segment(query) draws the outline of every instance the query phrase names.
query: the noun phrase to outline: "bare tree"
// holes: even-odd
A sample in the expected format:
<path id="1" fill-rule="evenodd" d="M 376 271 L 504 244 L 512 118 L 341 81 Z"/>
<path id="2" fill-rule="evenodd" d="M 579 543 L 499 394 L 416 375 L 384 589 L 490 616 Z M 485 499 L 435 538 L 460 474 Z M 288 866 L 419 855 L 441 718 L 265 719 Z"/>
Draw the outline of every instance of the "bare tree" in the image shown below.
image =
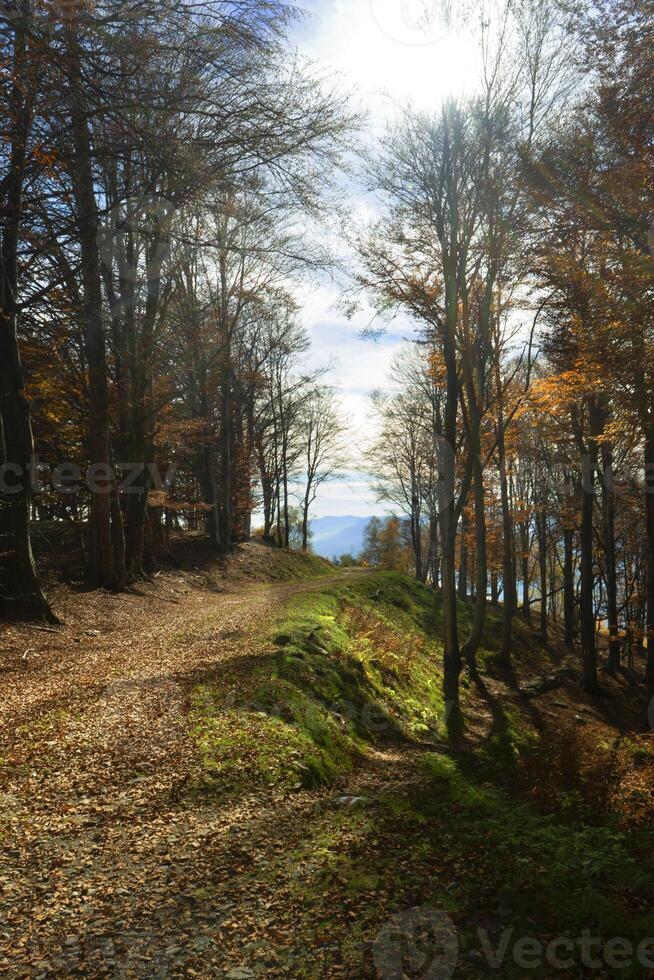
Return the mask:
<path id="1" fill-rule="evenodd" d="M 321 386 L 310 392 L 302 407 L 299 437 L 303 447 L 303 466 L 304 490 L 301 500 L 302 524 L 302 550 L 306 552 L 308 545 L 309 519 L 310 509 L 321 487 L 328 481 L 337 478 L 345 463 L 344 435 L 345 431 L 338 405 L 331 390 Z"/>

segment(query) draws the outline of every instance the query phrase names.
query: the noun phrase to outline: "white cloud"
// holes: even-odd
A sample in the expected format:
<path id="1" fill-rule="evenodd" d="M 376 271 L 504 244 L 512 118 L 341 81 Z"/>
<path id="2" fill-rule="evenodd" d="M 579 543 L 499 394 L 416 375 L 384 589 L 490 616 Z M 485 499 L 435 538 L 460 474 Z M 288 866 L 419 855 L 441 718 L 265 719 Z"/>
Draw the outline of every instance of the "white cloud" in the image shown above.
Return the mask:
<path id="1" fill-rule="evenodd" d="M 385 505 L 376 501 L 368 480 L 364 478 L 350 477 L 343 480 L 335 481 L 325 485 L 321 488 L 321 492 L 312 509 L 311 516 L 315 518 L 326 516 L 370 516 L 374 514 L 384 514 L 387 509 Z"/>
<path id="2" fill-rule="evenodd" d="M 387 387 L 391 363 L 398 350 L 414 336 L 414 328 L 407 318 L 398 318 L 392 322 L 377 340 L 366 339 L 361 333 L 370 323 L 373 313 L 372 308 L 364 308 L 350 320 L 337 310 L 338 290 L 323 285 L 300 294 L 301 316 L 311 338 L 312 346 L 308 361 L 311 368 L 330 367 L 327 379 L 337 390 L 349 431 L 349 441 L 354 465 L 364 466 L 363 454 L 375 435 L 375 420 L 370 408 L 370 397 L 373 391 Z"/>
<path id="3" fill-rule="evenodd" d="M 344 88 L 352 91 L 354 102 L 370 114 L 373 129 L 380 127 L 398 105 L 408 102 L 421 109 L 437 108 L 445 94 L 464 88 L 477 74 L 472 42 L 466 32 L 465 19 L 454 14 L 447 25 L 431 16 L 438 7 L 434 0 L 305 0 L 303 5 L 309 16 L 295 31 L 294 39 L 300 54 L 313 60 L 321 71 L 335 77 Z M 370 395 L 373 390 L 386 387 L 391 361 L 404 342 L 415 333 L 409 318 L 399 317 L 388 325 L 378 341 L 365 340 L 361 334 L 374 320 L 374 310 L 364 305 L 350 321 L 337 309 L 338 289 L 324 284 L 305 288 L 298 297 L 303 321 L 313 342 L 309 362 L 312 368 L 331 365 L 329 380 L 338 391 L 349 430 L 352 465 L 360 467 L 360 476 L 323 487 L 314 506 L 314 516 L 383 513 L 371 490 L 363 456 L 375 433 L 375 422 L 370 411 Z M 351 182 L 344 185 L 349 213 L 364 224 L 374 217 L 374 202 Z M 451 0 L 451 11 L 466 9 L 466 0 Z M 331 239 L 336 229 L 323 230 Z M 344 250 L 339 244 L 336 250 L 342 255 Z"/>

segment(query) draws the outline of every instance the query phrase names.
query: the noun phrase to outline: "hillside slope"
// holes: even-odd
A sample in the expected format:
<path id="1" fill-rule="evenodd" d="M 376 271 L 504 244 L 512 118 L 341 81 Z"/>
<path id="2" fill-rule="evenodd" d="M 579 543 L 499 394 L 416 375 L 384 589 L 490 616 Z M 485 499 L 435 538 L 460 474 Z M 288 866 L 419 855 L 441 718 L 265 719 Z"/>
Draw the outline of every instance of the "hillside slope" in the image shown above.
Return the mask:
<path id="1" fill-rule="evenodd" d="M 318 554 L 330 559 L 337 558 L 344 554 L 350 554 L 355 557 L 359 555 L 363 546 L 363 539 L 365 528 L 371 517 L 340 516 L 336 517 L 327 516 L 311 520 L 312 542 L 312 548 Z"/>

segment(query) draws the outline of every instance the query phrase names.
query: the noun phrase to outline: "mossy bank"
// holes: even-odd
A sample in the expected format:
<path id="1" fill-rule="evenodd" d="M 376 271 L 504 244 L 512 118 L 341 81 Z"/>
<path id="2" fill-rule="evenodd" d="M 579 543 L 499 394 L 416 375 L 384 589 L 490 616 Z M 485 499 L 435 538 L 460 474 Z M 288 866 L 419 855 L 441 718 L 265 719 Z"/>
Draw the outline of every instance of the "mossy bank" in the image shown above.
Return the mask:
<path id="1" fill-rule="evenodd" d="M 623 829 L 610 813 L 598 813 L 563 784 L 541 806 L 532 777 L 545 757 L 546 734 L 532 705 L 495 674 L 501 622 L 492 610 L 478 671 L 465 671 L 462 680 L 465 729 L 455 737 L 449 732 L 441 688 L 442 642 L 438 600 L 429 589 L 397 573 L 365 573 L 339 577 L 294 596 L 242 671 L 237 685 L 218 682 L 197 686 L 193 692 L 192 729 L 205 774 L 195 790 L 220 806 L 252 788 L 277 795 L 316 794 L 301 844 L 281 856 L 251 884 L 279 895 L 292 907 L 297 937 L 283 951 L 282 976 L 384 976 L 384 957 L 397 955 L 387 933 L 418 909 L 449 918 L 457 946 L 453 977 L 583 976 L 592 958 L 597 976 L 613 976 L 620 959 L 620 976 L 647 976 L 643 958 L 654 952 L 641 943 L 654 934 L 654 918 L 650 912 L 652 835 L 649 826 Z M 515 667 L 532 673 L 536 662 L 556 665 L 562 655 L 554 643 L 540 652 L 536 635 L 519 625 Z M 359 806 L 338 805 L 355 797 L 362 785 L 367 796 Z M 470 606 L 461 606 L 462 630 L 470 623 Z"/>

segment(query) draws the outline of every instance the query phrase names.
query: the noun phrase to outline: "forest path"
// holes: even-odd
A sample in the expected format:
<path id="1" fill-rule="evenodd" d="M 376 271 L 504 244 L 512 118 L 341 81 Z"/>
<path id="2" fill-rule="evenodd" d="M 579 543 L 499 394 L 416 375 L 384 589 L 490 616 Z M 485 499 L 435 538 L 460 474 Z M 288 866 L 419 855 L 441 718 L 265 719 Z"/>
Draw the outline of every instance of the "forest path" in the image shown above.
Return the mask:
<path id="1" fill-rule="evenodd" d="M 3 658 L 4 703 L 0 731 L 0 836 L 3 854 L 0 869 L 0 972 L 6 976 L 256 976 L 243 962 L 259 964 L 265 976 L 292 976 L 279 958 L 290 943 L 297 899 L 292 900 L 296 869 L 292 855 L 315 839 L 336 790 L 300 791 L 262 787 L 225 800 L 196 791 L 202 773 L 197 747 L 189 733 L 189 692 L 208 677 L 238 691 L 240 669 L 264 652 L 278 615 L 293 596 L 363 572 L 347 571 L 318 579 L 241 587 L 222 592 L 189 588 L 188 578 L 167 575 L 143 596 L 78 595 L 67 627 L 52 633 L 20 627 L 13 630 L 13 652 Z M 415 764 L 411 749 L 373 752 L 346 792 L 369 796 L 387 782 L 410 777 Z M 305 975 L 325 975 L 318 964 Z"/>

